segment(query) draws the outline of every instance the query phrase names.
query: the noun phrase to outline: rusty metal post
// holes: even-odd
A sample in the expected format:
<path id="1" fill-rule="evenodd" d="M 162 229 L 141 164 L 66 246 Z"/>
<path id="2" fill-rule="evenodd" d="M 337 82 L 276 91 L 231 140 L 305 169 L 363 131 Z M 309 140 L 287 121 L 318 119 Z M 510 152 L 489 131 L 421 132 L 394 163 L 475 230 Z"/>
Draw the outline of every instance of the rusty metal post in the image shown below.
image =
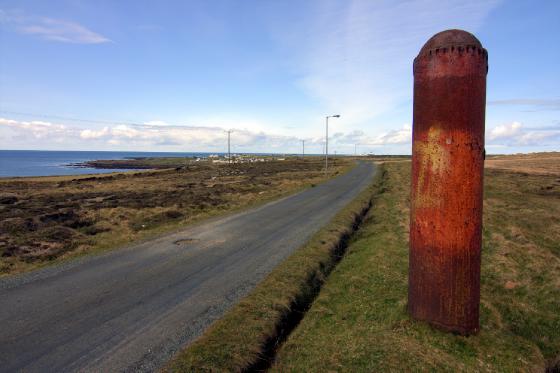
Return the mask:
<path id="1" fill-rule="evenodd" d="M 482 232 L 482 211 L 486 77 L 488 68 L 486 51 L 476 37 L 462 30 L 449 30 L 437 34 L 427 41 L 414 61 L 414 99 L 409 274 L 408 311 L 415 319 L 423 320 L 442 329 L 466 335 L 476 333 L 479 327 L 480 277 L 480 256 Z"/>

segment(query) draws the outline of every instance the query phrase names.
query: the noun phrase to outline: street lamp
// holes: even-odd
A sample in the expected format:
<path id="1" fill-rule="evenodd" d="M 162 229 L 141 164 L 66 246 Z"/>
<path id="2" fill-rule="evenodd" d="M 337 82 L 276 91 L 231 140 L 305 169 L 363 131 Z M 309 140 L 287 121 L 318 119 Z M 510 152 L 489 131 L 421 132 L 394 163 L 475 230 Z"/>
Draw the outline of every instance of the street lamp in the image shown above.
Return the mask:
<path id="1" fill-rule="evenodd" d="M 326 133 L 325 152 L 325 176 L 327 176 L 328 170 L 328 122 L 329 118 L 340 118 L 340 115 L 337 114 L 337 115 L 326 116 Z"/>

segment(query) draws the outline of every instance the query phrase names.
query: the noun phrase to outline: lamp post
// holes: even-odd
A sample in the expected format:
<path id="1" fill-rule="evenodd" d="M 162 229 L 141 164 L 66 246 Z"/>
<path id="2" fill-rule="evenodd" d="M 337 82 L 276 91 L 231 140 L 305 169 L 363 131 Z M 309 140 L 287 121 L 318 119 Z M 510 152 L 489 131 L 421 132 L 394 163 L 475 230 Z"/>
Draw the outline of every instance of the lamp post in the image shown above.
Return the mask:
<path id="1" fill-rule="evenodd" d="M 325 151 L 325 176 L 329 175 L 328 174 L 328 122 L 329 118 L 340 118 L 340 115 L 337 114 L 337 115 L 326 116 L 326 132 Z"/>

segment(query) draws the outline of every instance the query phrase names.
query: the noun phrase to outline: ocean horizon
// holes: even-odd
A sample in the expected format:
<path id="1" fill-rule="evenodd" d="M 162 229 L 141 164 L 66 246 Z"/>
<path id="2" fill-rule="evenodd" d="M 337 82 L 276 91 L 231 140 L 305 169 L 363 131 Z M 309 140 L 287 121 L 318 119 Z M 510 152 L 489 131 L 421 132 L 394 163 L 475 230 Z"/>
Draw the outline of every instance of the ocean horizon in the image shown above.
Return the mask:
<path id="1" fill-rule="evenodd" d="M 63 175 L 97 174 L 114 172 L 127 170 L 103 169 L 76 167 L 70 166 L 73 164 L 102 159 L 124 159 L 140 157 L 206 157 L 212 154 L 223 155 L 227 153 L 220 152 L 159 152 L 115 151 L 59 151 L 37 150 L 0 150 L 0 177 L 56 176 Z"/>

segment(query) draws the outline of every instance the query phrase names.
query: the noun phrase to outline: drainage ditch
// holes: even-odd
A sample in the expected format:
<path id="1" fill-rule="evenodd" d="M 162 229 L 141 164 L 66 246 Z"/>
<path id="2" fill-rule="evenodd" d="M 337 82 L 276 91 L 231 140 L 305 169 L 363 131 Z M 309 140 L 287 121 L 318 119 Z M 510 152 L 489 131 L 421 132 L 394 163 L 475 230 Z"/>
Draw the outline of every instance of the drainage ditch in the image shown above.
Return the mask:
<path id="1" fill-rule="evenodd" d="M 340 236 L 331 253 L 331 258 L 327 266 L 322 267 L 320 271 L 315 271 L 309 276 L 299 294 L 294 301 L 290 304 L 289 311 L 285 314 L 276 327 L 275 333 L 265 343 L 258 360 L 243 371 L 247 373 L 265 372 L 271 367 L 274 362 L 276 354 L 278 350 L 286 340 L 291 333 L 299 324 L 311 306 L 318 295 L 324 282 L 332 271 L 344 256 L 348 247 L 349 241 L 359 229 L 369 211 L 374 203 L 372 198 L 355 217 L 350 230 Z"/>

